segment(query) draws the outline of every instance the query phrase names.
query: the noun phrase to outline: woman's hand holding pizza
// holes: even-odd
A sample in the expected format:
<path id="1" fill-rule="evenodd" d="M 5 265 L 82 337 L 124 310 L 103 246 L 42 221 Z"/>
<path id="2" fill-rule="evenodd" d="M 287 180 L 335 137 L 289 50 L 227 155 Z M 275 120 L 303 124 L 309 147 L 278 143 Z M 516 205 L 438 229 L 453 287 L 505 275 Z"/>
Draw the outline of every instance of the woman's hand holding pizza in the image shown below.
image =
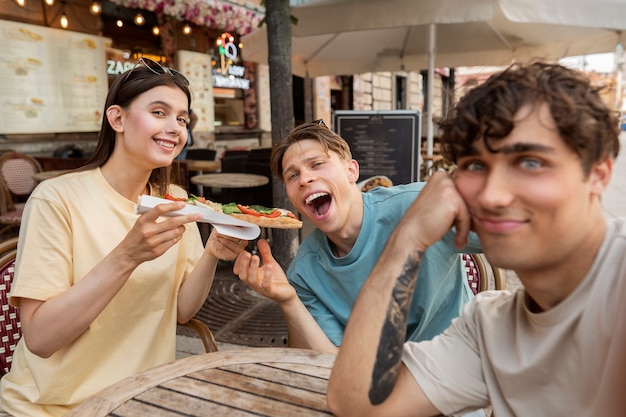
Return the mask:
<path id="1" fill-rule="evenodd" d="M 215 229 L 213 229 L 206 244 L 205 249 L 215 257 L 219 259 L 230 261 L 235 260 L 247 245 L 249 241 L 224 235 L 217 233 Z"/>
<path id="2" fill-rule="evenodd" d="M 133 227 L 122 241 L 116 248 L 123 258 L 129 259 L 135 267 L 144 262 L 152 260 L 160 256 L 164 253 L 181 239 L 185 230 L 184 224 L 197 221 L 201 215 L 196 213 L 174 217 L 163 218 L 157 221 L 160 217 L 169 212 L 178 210 L 185 205 L 181 202 L 175 202 L 171 204 L 165 204 L 154 207 L 143 214 L 138 218 Z"/>
<path id="3" fill-rule="evenodd" d="M 239 278 L 243 282 L 256 292 L 271 299 L 279 304 L 291 301 L 297 298 L 295 290 L 289 283 L 283 270 L 272 256 L 270 246 L 266 240 L 262 239 L 257 242 L 258 249 L 261 256 L 253 255 L 246 251 L 242 251 L 237 258 L 234 266 L 233 271 Z M 261 257 L 263 262 L 261 267 Z"/>

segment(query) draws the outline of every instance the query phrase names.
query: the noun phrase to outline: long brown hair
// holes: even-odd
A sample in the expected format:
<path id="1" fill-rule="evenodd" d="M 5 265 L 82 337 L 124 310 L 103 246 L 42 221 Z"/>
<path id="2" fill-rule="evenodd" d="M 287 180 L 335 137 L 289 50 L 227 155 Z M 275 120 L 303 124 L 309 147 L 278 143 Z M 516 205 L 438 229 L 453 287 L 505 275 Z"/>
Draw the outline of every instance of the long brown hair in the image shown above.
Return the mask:
<path id="1" fill-rule="evenodd" d="M 177 72 L 171 72 L 156 73 L 151 69 L 143 65 L 136 65 L 129 73 L 125 73 L 117 77 L 111 85 L 105 103 L 101 128 L 96 149 L 85 166 L 80 169 L 86 170 L 100 167 L 106 163 L 112 154 L 115 146 L 116 133 L 110 125 L 106 116 L 106 110 L 113 105 L 118 105 L 123 108 L 128 108 L 139 95 L 158 86 L 164 86 L 177 87 L 185 93 L 188 99 L 188 108 L 191 108 L 191 93 L 186 79 Z M 172 179 L 172 165 L 165 167 L 157 168 L 152 171 L 149 181 L 150 185 L 157 190 L 159 195 L 163 195 L 167 192 Z"/>

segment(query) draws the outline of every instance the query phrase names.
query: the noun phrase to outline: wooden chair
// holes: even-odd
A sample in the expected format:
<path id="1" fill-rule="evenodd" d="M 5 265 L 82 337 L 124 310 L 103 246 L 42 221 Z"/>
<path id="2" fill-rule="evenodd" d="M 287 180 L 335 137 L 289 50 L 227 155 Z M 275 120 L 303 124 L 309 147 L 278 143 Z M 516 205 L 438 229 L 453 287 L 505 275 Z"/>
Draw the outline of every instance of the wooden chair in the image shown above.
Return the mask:
<path id="1" fill-rule="evenodd" d="M 9 236 L 19 229 L 20 226 L 23 209 L 15 209 L 13 204 L 9 204 L 8 199 L 9 192 L 4 184 L 0 181 L 0 236 L 5 236 L 5 232 Z M 12 232 L 9 235 L 8 232 Z"/>
<path id="2" fill-rule="evenodd" d="M 465 270 L 469 286 L 475 296 L 479 292 L 491 289 L 501 290 L 505 289 L 505 280 L 503 271 L 499 268 L 494 268 L 484 259 L 482 254 L 475 254 L 463 253 L 461 256 L 464 263 Z M 490 287 L 490 278 L 488 268 L 491 268 L 491 273 L 494 283 L 493 288 Z"/>
<path id="3" fill-rule="evenodd" d="M 0 300 L 1 304 L 0 319 L 0 377 L 9 372 L 11 365 L 14 351 L 21 336 L 21 323 L 19 317 L 19 310 L 8 304 L 8 295 L 10 291 L 13 280 L 15 268 L 15 259 L 17 251 L 17 238 L 13 238 L 0 244 L 0 285 Z"/>
<path id="4" fill-rule="evenodd" d="M 202 342 L 204 346 L 206 353 L 216 352 L 218 351 L 218 347 L 212 333 L 206 324 L 198 319 L 192 318 L 189 322 L 182 324 L 178 324 L 186 328 L 188 328 L 194 331 L 199 335 Z"/>

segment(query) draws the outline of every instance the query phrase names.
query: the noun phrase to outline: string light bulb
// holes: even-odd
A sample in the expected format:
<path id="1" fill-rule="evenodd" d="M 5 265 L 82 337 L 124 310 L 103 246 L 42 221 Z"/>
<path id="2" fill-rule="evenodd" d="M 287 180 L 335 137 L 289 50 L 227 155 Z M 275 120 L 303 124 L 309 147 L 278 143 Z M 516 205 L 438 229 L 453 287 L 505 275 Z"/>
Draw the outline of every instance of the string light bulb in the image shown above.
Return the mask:
<path id="1" fill-rule="evenodd" d="M 118 28 L 122 28 L 124 25 L 123 21 L 121 19 L 117 19 L 116 21 L 116 25 Z"/>
<path id="2" fill-rule="evenodd" d="M 91 14 L 95 16 L 99 16 L 102 12 L 102 5 L 101 3 L 97 1 L 93 1 L 90 6 L 89 10 Z"/>
<path id="3" fill-rule="evenodd" d="M 69 23 L 67 15 L 66 15 L 64 11 L 61 15 L 60 20 L 61 27 L 66 30 L 69 24 Z"/>
<path id="4" fill-rule="evenodd" d="M 192 33 L 192 29 L 190 25 L 189 24 L 185 24 L 182 29 L 183 34 L 188 35 L 190 35 Z"/>
<path id="5" fill-rule="evenodd" d="M 15 0 L 17 4 L 21 7 L 24 7 L 25 5 L 25 0 Z"/>
<path id="6" fill-rule="evenodd" d="M 156 25 L 154 27 L 153 25 L 152 32 L 154 36 L 159 36 L 160 32 L 160 28 Z"/>
<path id="7" fill-rule="evenodd" d="M 48 6 L 53 6 L 54 4 L 54 0 L 44 0 L 45 4 Z"/>
<path id="8" fill-rule="evenodd" d="M 143 15 L 141 13 L 137 13 L 134 17 L 134 22 L 137 26 L 141 26 L 145 23 L 145 19 Z"/>

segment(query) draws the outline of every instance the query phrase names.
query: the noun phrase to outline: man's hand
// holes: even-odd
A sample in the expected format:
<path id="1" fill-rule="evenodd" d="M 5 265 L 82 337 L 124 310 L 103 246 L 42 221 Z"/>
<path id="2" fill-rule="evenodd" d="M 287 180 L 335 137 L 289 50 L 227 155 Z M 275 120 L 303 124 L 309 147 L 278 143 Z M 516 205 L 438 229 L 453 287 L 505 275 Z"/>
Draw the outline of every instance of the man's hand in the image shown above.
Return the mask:
<path id="1" fill-rule="evenodd" d="M 458 192 L 452 178 L 445 172 L 435 172 L 424 187 L 399 224 L 395 231 L 407 231 L 412 236 L 409 241 L 416 241 L 420 250 L 424 250 L 437 241 L 454 226 L 456 230 L 455 246 L 460 249 L 467 245 L 471 222 L 470 214 L 464 201 Z"/>
<path id="2" fill-rule="evenodd" d="M 246 251 L 242 251 L 237 258 L 234 266 L 233 271 L 240 279 L 256 292 L 271 299 L 279 304 L 286 302 L 293 301 L 297 296 L 294 288 L 290 285 L 284 272 L 280 266 L 272 256 L 270 246 L 266 240 L 262 239 L 258 241 L 258 249 L 264 264 L 260 266 L 261 260 L 259 256 L 253 255 Z"/>

